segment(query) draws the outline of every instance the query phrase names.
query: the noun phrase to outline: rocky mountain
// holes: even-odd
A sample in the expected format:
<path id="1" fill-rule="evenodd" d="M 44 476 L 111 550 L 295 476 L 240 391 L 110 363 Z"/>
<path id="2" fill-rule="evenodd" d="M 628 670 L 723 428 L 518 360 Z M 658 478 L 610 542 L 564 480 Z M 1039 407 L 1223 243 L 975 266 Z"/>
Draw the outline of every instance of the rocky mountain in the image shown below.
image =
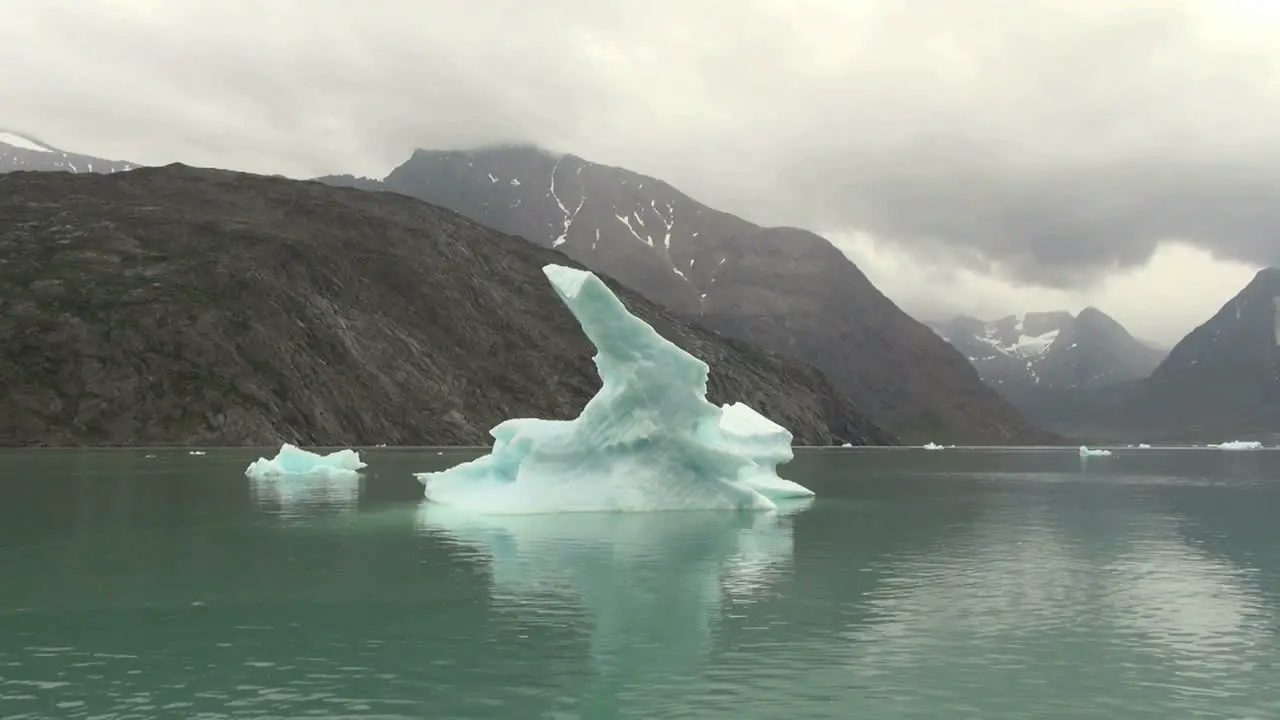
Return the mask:
<path id="1" fill-rule="evenodd" d="M 274 444 L 284 441 L 321 445 L 390 444 L 486 444 L 488 428 L 511 416 L 572 417 L 599 387 L 590 345 L 539 269 L 548 262 L 576 264 L 562 255 L 478 225 L 455 213 L 404 196 L 176 165 L 111 175 L 18 172 L 0 176 L 0 418 L 0 445 Z M 872 424 L 817 370 L 692 325 L 622 287 L 619 297 L 660 332 L 711 365 L 710 396 L 713 401 L 743 400 L 793 431 L 799 444 L 892 443 L 893 437 Z"/>
<path id="2" fill-rule="evenodd" d="M 623 169 L 526 146 L 503 146 L 456 152 L 418 151 L 379 184 L 349 176 L 322 178 L 322 182 L 398 192 L 447 207 L 488 226 L 558 250 L 593 269 L 611 275 L 648 298 L 722 333 L 814 364 L 881 425 L 908 441 L 986 444 L 1045 442 L 1051 439 L 981 381 L 964 357 L 880 293 L 848 258 L 824 238 L 797 228 L 764 228 L 702 204 L 662 181 Z"/>
<path id="3" fill-rule="evenodd" d="M 1122 441 L 1178 442 L 1220 442 L 1237 439 L 1280 442 L 1280 268 L 1263 269 L 1238 295 L 1228 302 L 1215 315 L 1181 340 L 1147 378 L 1081 393 L 1059 395 L 1056 403 L 1048 403 L 1039 417 L 1047 425 L 1072 435 Z"/>
<path id="4" fill-rule="evenodd" d="M 1135 409 L 1142 423 L 1158 434 L 1210 440 L 1247 439 L 1236 435 L 1273 439 L 1280 434 L 1280 268 L 1267 268 L 1258 272 L 1250 283 L 1214 316 L 1184 337 L 1144 383 Z"/>
<path id="5" fill-rule="evenodd" d="M 74 173 L 98 173 L 107 174 L 134 169 L 139 166 L 132 163 L 108 160 L 64 151 L 45 144 L 23 134 L 0 129 L 0 173 L 4 173 L 22 170 L 41 171 L 62 171 Z"/>
<path id="6" fill-rule="evenodd" d="M 1028 403 L 1035 404 L 1044 391 L 1086 390 L 1106 387 L 1147 377 L 1165 357 L 1166 353 L 1142 343 L 1111 317 L 1096 308 L 1086 307 L 1077 316 L 1065 311 L 1029 313 L 1009 316 L 990 323 L 963 316 L 933 325 L 935 331 L 965 355 L 978 371 L 982 379 L 1025 410 Z"/>

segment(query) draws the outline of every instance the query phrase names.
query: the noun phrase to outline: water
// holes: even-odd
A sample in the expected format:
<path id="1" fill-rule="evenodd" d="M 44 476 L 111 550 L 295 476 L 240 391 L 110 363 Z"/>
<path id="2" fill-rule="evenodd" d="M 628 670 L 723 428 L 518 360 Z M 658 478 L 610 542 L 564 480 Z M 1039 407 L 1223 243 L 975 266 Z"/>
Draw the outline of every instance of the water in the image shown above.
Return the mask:
<path id="1" fill-rule="evenodd" d="M 1128 451 L 1085 462 L 1067 451 L 806 451 L 783 473 L 818 490 L 820 498 L 775 517 L 712 513 L 517 518 L 481 523 L 420 507 L 412 471 L 438 469 L 475 453 L 426 450 L 367 450 L 371 474 L 359 483 L 287 481 L 254 485 L 241 474 L 256 452 L 228 449 L 194 457 L 181 451 L 28 451 L 0 454 L 0 718 L 733 718 L 1107 718 L 1279 718 L 1280 706 L 1280 452 Z"/>

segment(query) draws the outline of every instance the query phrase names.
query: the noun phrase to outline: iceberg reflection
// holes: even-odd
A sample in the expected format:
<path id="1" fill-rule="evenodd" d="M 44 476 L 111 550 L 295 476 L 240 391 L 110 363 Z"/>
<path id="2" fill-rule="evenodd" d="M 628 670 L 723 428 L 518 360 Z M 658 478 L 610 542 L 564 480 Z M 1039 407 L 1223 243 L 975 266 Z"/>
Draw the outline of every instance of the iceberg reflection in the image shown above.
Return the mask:
<path id="1" fill-rule="evenodd" d="M 792 516 L 812 504 L 812 499 L 780 501 L 777 512 L 695 511 L 644 513 L 581 513 L 573 515 L 478 515 L 424 501 L 418 516 L 421 529 L 476 548 L 490 557 L 494 600 L 518 603 L 532 610 L 550 594 L 562 599 L 565 592 L 577 597 L 595 624 L 590 643 L 603 694 L 614 698 L 622 690 L 648 692 L 664 684 L 688 677 L 709 651 L 711 633 L 727 595 L 735 602 L 746 602 L 790 566 L 793 551 Z"/>
<path id="2" fill-rule="evenodd" d="M 351 476 L 270 476 L 249 478 L 251 496 L 255 505 L 264 510 L 289 515 L 305 515 L 328 511 L 352 511 L 357 508 L 360 494 L 361 478 L 355 474 Z"/>

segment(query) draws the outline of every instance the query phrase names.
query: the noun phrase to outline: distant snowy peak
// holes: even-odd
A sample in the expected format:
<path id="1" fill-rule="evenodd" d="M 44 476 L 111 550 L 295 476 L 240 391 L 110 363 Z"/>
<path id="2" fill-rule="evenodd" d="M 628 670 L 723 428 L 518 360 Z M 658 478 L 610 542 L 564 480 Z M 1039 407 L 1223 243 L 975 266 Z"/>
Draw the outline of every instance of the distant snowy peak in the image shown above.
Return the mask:
<path id="1" fill-rule="evenodd" d="M 1033 312 L 1019 315 L 1011 315 L 996 321 L 986 322 L 964 316 L 931 326 L 939 335 L 962 351 L 971 362 L 1011 360 L 1033 363 L 1046 354 L 1074 319 L 1068 312 Z"/>
<path id="2" fill-rule="evenodd" d="M 1163 357 L 1163 353 L 1138 341 L 1113 319 L 1095 308 L 1087 308 L 1076 315 L 1063 311 L 1025 313 L 987 322 L 968 317 L 959 317 L 933 326 L 935 331 L 965 355 L 988 384 L 1010 395 L 1029 390 L 1055 390 L 1099 387 L 1144 377 L 1152 371 Z"/>
<path id="3" fill-rule="evenodd" d="M 77 173 L 94 173 L 107 174 L 135 169 L 140 166 L 133 163 L 108 160 L 64 151 L 46 144 L 26 134 L 0 128 L 0 173 L 20 171 L 59 171 Z"/>
<path id="4" fill-rule="evenodd" d="M 1043 356 L 1060 336 L 1064 328 L 1075 319 L 1067 312 L 1033 313 L 1019 315 L 1013 315 L 994 322 L 984 324 L 980 341 L 988 345 L 997 352 L 1017 359 L 1032 360 Z"/>

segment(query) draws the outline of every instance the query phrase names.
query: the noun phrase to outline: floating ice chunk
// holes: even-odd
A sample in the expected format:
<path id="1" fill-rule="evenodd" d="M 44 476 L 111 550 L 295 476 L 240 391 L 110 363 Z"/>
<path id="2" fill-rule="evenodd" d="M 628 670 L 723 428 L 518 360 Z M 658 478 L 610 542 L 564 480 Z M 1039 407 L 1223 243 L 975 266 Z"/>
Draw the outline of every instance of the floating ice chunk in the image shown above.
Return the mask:
<path id="1" fill-rule="evenodd" d="M 935 451 L 944 449 L 944 446 L 930 442 L 922 446 L 925 450 Z"/>
<path id="2" fill-rule="evenodd" d="M 1209 447 L 1222 450 L 1256 450 L 1264 448 L 1262 443 L 1257 441 L 1231 441 L 1218 444 L 1211 444 Z"/>
<path id="3" fill-rule="evenodd" d="M 1079 456 L 1083 458 L 1090 457 L 1105 457 L 1113 455 L 1110 450 L 1100 449 L 1091 449 L 1085 446 L 1080 446 L 1079 451 Z"/>
<path id="4" fill-rule="evenodd" d="M 757 488 L 776 475 L 755 460 L 778 455 L 774 439 L 744 448 L 744 440 L 721 429 L 723 410 L 705 400 L 709 366 L 660 336 L 652 327 L 632 315 L 606 285 L 590 272 L 553 264 L 542 270 L 598 351 L 594 358 L 603 387 L 573 420 L 509 419 L 490 430 L 495 442 L 490 454 L 444 471 L 417 474 L 429 501 L 487 514 L 714 509 L 774 510 L 777 505 Z M 737 430 L 742 415 L 736 410 L 727 424 Z"/>
<path id="5" fill-rule="evenodd" d="M 777 466 L 791 461 L 794 456 L 791 443 L 793 436 L 791 432 L 760 414 L 748 405 L 739 402 L 722 406 L 719 427 L 727 447 L 732 447 L 734 451 L 750 458 L 755 464 L 741 468 L 738 478 L 762 494 L 772 499 L 810 497 L 816 495 L 813 491 L 797 483 L 779 477 L 776 472 Z"/>
<path id="6" fill-rule="evenodd" d="M 326 455 L 322 455 L 299 448 L 291 444 L 285 443 L 273 459 L 260 458 L 249 465 L 244 474 L 252 478 L 267 478 L 287 476 L 312 476 L 336 479 L 359 477 L 357 471 L 368 466 L 361 461 L 358 453 L 349 449 L 340 450 Z"/>

